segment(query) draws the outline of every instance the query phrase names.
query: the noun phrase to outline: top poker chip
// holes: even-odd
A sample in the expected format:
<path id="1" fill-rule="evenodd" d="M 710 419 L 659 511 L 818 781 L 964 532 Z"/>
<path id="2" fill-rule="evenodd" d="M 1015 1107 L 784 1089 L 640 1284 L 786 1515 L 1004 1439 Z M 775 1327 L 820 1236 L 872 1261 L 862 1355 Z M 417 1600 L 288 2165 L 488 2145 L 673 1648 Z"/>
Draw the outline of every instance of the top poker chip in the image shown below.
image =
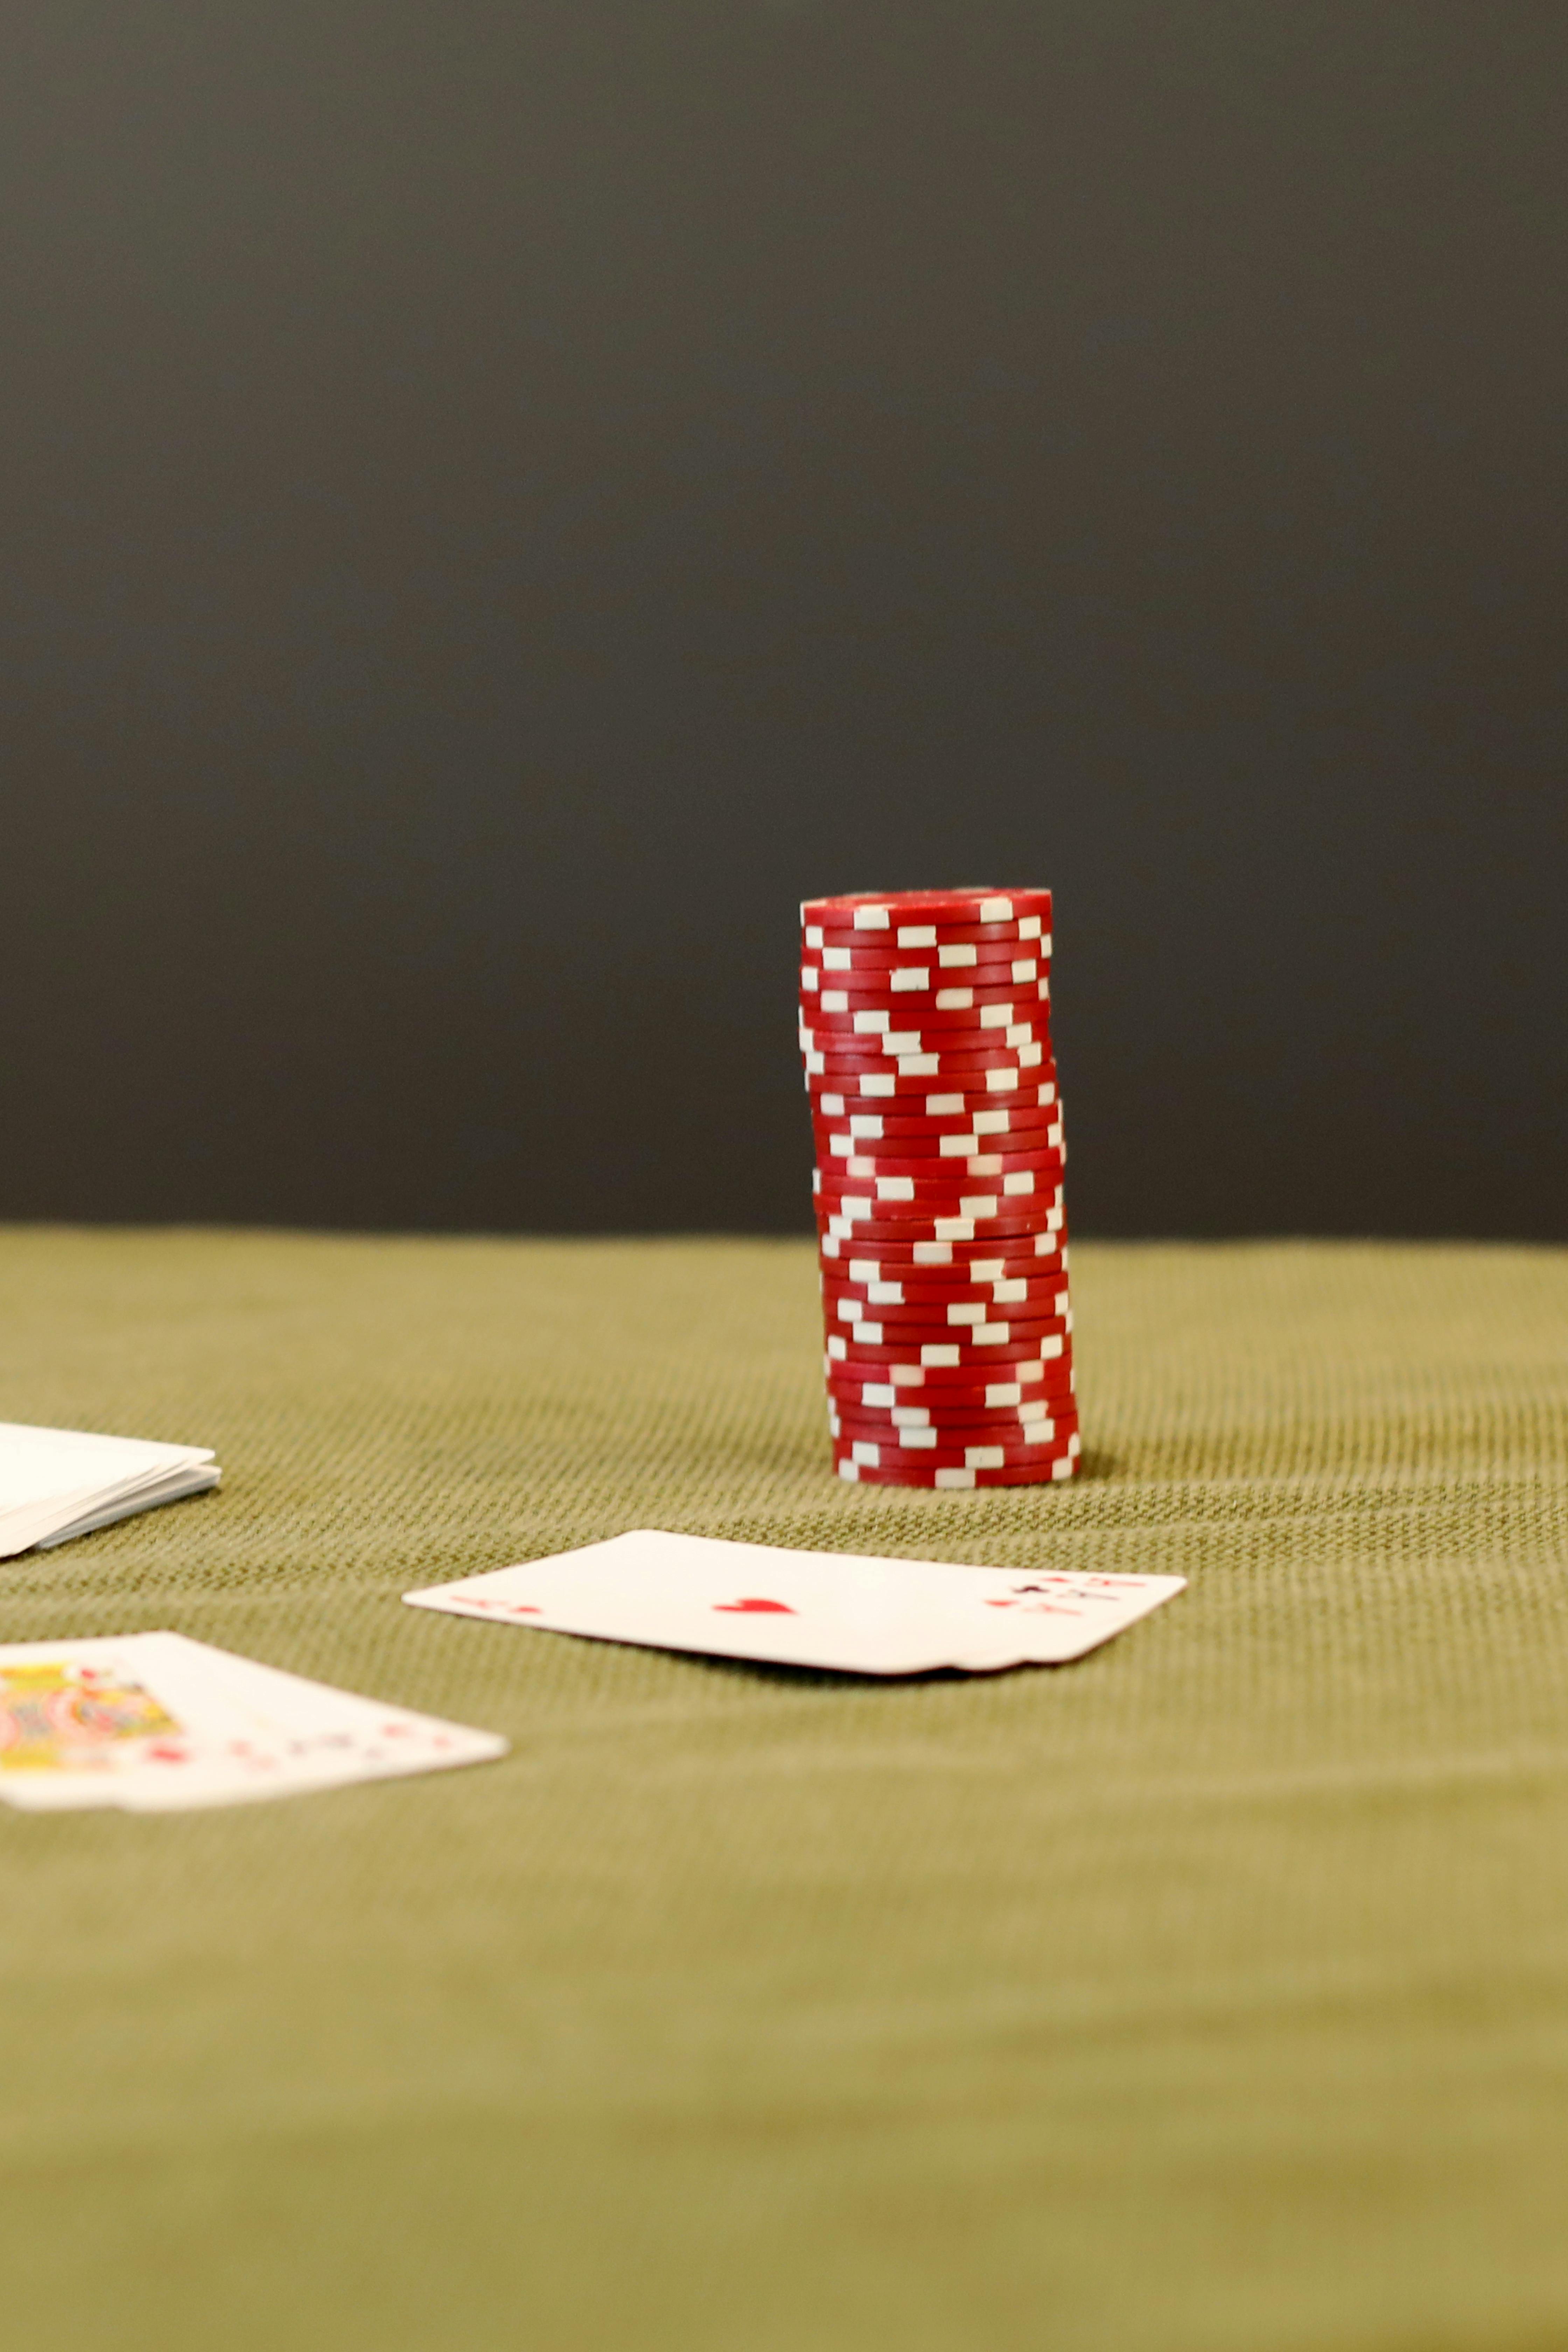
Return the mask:
<path id="1" fill-rule="evenodd" d="M 836 930 L 889 933 L 907 924 L 980 926 L 1014 923 L 1023 918 L 1049 917 L 1051 892 L 1041 888 L 1002 890 L 977 887 L 970 889 L 911 891 L 889 894 L 848 894 L 801 902 L 802 924 Z"/>

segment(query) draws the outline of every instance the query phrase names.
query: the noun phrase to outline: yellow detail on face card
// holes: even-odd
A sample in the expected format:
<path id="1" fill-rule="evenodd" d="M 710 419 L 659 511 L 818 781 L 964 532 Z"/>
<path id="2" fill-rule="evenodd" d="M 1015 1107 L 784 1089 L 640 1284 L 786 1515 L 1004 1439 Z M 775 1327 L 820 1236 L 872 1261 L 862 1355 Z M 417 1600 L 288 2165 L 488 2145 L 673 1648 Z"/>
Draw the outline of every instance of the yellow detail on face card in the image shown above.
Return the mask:
<path id="1" fill-rule="evenodd" d="M 47 1660 L 0 1668 L 0 1772 L 95 1769 L 102 1766 L 121 1743 L 180 1734 L 181 1727 L 148 1689 L 127 1675 L 70 1662 Z"/>

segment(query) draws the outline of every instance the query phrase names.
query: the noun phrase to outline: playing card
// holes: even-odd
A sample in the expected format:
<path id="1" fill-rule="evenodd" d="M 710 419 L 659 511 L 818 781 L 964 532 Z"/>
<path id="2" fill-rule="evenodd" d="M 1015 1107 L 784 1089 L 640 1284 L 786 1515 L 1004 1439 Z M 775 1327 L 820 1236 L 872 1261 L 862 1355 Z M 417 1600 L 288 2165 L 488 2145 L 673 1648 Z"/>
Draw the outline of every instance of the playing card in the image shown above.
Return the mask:
<path id="1" fill-rule="evenodd" d="M 168 1632 L 126 1637 L 0 1647 L 0 1800 L 20 1809 L 38 1811 L 109 1805 L 130 1811 L 155 1811 L 249 1801 L 352 1781 L 481 1760 L 506 1752 L 503 1740 L 283 1675 Z"/>
<path id="2" fill-rule="evenodd" d="M 910 1675 L 949 1665 L 978 1673 L 1020 1664 L 1064 1662 L 1083 1654 L 1181 1590 L 1183 1578 L 980 1569 L 886 1558 L 798 1551 L 642 1529 L 569 1552 L 403 1596 L 410 1605 L 625 1643 L 879 1675 Z"/>
<path id="3" fill-rule="evenodd" d="M 195 1669 L 243 1715 L 248 1738 L 268 1749 L 276 1793 L 390 1777 L 492 1759 L 507 1752 L 508 1743 L 499 1737 L 352 1694 L 173 1635 Z M 138 1794 L 137 1809 L 151 1810 L 159 1801 L 155 1789 Z"/>
<path id="4" fill-rule="evenodd" d="M 33 1547 L 63 1541 L 123 1517 L 213 1486 L 220 1476 L 210 1450 L 45 1427 L 0 1423 L 0 1557 L 10 1557 Z"/>

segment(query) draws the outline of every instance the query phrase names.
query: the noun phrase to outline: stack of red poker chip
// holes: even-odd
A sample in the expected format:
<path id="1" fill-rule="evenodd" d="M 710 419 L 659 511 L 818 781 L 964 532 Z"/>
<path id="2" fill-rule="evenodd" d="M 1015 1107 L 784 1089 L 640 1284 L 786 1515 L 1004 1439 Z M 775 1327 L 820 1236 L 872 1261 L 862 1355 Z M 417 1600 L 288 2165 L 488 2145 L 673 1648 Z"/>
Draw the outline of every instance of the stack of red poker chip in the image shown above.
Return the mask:
<path id="1" fill-rule="evenodd" d="M 961 1489 L 1062 1480 L 1079 1463 L 1062 1175 L 1066 1157 L 1049 1030 L 1050 892 L 975 889 L 826 898 L 804 902 L 799 1033 L 816 1147 L 815 1188 L 826 1344 L 826 1371 L 835 1470 L 847 1481 Z"/>

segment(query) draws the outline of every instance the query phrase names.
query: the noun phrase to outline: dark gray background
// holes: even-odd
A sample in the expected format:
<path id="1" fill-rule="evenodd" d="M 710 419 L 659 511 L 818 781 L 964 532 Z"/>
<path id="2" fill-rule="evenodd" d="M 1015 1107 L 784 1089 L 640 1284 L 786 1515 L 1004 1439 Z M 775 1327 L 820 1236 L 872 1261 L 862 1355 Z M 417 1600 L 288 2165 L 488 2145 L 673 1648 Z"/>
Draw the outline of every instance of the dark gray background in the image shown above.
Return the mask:
<path id="1" fill-rule="evenodd" d="M 1081 1232 L 1564 1233 L 1563 1056 L 1564 9 L 1502 5 L 742 5 L 742 0 L 39 0 L 4 36 L 4 341 L 5 1214 L 516 1229 L 805 1228 L 809 1145 L 793 1034 L 795 901 L 801 892 L 981 879 L 1057 889 L 1057 1031 L 1074 1154 L 1068 1202 Z"/>

